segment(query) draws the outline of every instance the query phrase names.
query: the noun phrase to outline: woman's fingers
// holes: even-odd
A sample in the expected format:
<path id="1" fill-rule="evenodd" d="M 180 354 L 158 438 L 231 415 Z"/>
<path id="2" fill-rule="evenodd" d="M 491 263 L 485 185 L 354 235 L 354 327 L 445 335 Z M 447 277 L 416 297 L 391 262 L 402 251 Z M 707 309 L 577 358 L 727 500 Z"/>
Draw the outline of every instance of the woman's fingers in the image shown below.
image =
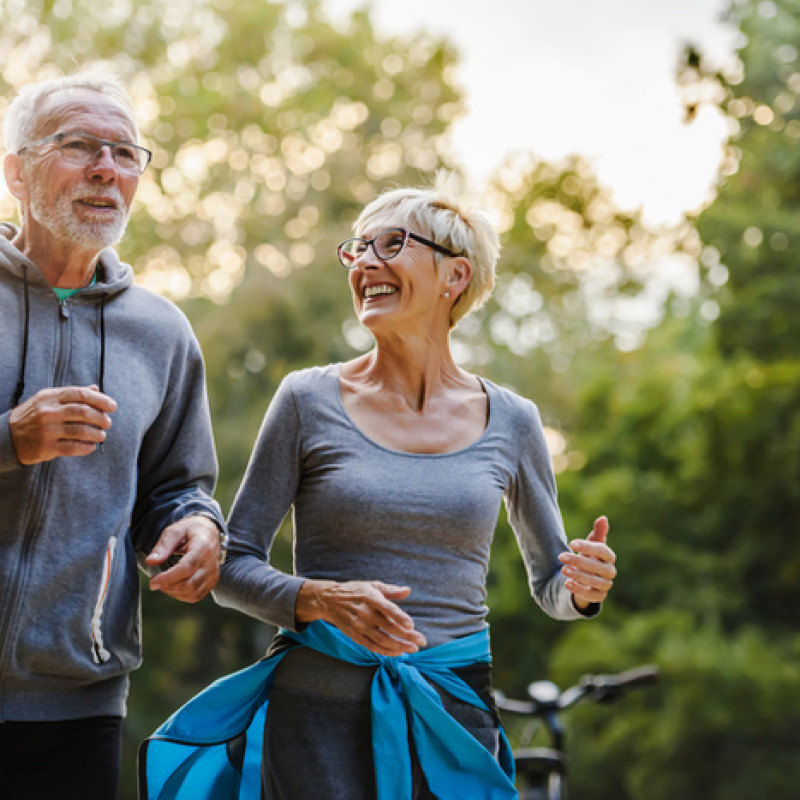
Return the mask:
<path id="1" fill-rule="evenodd" d="M 606 517 L 600 517 L 595 522 L 592 531 L 586 539 L 578 539 L 570 542 L 571 552 L 562 553 L 559 558 L 563 565 L 563 571 L 566 578 L 566 588 L 574 594 L 577 599 L 587 603 L 603 601 L 611 589 L 617 573 L 615 564 L 617 555 L 606 543 L 609 527 Z"/>
<path id="2" fill-rule="evenodd" d="M 331 621 L 360 644 L 383 655 L 393 655 L 415 652 L 426 644 L 424 637 L 414 629 L 413 621 L 390 597 L 402 599 L 410 593 L 409 587 L 398 587 L 376 582 L 347 582 L 337 585 L 332 591 L 329 599 L 333 617 Z"/>

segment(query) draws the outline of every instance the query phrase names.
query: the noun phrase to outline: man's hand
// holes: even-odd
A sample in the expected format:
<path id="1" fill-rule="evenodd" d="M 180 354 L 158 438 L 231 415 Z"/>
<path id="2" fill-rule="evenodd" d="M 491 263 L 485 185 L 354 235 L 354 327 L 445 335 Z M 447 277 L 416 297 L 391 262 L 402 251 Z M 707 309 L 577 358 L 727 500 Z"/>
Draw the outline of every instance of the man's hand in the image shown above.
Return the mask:
<path id="1" fill-rule="evenodd" d="M 161 591 L 181 601 L 193 603 L 202 599 L 214 589 L 219 579 L 220 533 L 216 523 L 204 516 L 188 516 L 165 528 L 153 549 L 144 562 L 150 566 L 159 567 L 173 554 L 181 556 L 175 565 L 151 578 L 148 587 L 154 591 Z"/>
<path id="2" fill-rule="evenodd" d="M 26 466 L 48 461 L 61 456 L 85 456 L 94 452 L 98 444 L 106 440 L 106 432 L 112 425 L 110 414 L 116 410 L 117 404 L 112 398 L 99 392 L 97 385 L 83 387 L 77 386 L 49 388 L 42 390 L 12 410 L 8 420 L 13 448 L 20 463 Z"/>

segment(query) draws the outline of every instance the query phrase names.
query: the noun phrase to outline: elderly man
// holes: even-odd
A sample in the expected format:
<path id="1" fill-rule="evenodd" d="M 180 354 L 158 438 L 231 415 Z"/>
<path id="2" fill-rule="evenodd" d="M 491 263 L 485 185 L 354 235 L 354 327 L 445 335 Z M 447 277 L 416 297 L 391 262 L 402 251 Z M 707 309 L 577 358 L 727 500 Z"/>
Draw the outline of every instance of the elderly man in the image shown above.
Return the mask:
<path id="1" fill-rule="evenodd" d="M 19 207 L 21 226 L 2 225 L 0 241 L 0 511 L 0 795 L 18 800 L 25 798 L 115 798 L 118 780 L 120 734 L 130 672 L 141 663 L 137 561 L 150 575 L 150 587 L 187 602 L 199 601 L 215 586 L 224 552 L 224 522 L 212 495 L 217 470 L 206 396 L 202 355 L 186 319 L 173 304 L 134 285 L 132 271 L 111 248 L 123 234 L 138 182 L 152 155 L 139 142 L 129 99 L 119 84 L 103 76 L 84 74 L 28 86 L 12 102 L 5 116 L 5 180 Z"/>

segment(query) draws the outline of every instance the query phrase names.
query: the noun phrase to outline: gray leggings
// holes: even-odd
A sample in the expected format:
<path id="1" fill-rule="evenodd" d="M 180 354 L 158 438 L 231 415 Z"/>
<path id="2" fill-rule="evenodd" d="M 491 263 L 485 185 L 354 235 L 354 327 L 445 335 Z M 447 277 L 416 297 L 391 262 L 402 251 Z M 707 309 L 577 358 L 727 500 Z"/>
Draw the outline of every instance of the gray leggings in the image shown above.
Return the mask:
<path id="1" fill-rule="evenodd" d="M 269 702 L 266 726 L 263 779 L 263 797 L 269 800 L 375 800 L 375 782 L 372 755 L 369 691 L 375 668 L 354 666 L 306 648 L 289 651 L 277 668 Z M 499 750 L 499 731 L 496 715 L 463 702 L 434 686 L 442 698 L 445 709 L 496 756 Z M 493 707 L 489 695 L 489 667 L 473 668 L 461 675 Z M 416 763 L 412 748 L 414 796 L 417 800 L 434 800 Z"/>

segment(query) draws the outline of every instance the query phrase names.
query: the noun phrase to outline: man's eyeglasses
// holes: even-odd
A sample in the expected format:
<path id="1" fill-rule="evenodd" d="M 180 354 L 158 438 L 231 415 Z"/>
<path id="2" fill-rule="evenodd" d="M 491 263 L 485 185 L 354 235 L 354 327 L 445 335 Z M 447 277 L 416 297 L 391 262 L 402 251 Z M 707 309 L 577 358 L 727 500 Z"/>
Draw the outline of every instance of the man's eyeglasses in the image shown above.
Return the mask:
<path id="1" fill-rule="evenodd" d="M 361 237 L 349 238 L 338 245 L 337 250 L 338 261 L 349 271 L 355 267 L 357 261 L 367 250 L 371 245 L 377 257 L 383 261 L 393 260 L 403 249 L 410 238 L 450 257 L 455 257 L 459 255 L 451 250 L 428 239 L 402 228 L 391 228 L 381 232 L 371 239 L 365 239 Z"/>
<path id="2" fill-rule="evenodd" d="M 109 146 L 114 161 L 120 172 L 141 175 L 149 164 L 152 157 L 152 152 L 138 145 L 126 142 L 113 142 L 101 139 L 90 134 L 81 132 L 61 132 L 26 145 L 19 149 L 18 155 L 22 155 L 26 150 L 53 142 L 66 162 L 80 166 L 87 167 L 96 163 L 104 146 Z"/>

